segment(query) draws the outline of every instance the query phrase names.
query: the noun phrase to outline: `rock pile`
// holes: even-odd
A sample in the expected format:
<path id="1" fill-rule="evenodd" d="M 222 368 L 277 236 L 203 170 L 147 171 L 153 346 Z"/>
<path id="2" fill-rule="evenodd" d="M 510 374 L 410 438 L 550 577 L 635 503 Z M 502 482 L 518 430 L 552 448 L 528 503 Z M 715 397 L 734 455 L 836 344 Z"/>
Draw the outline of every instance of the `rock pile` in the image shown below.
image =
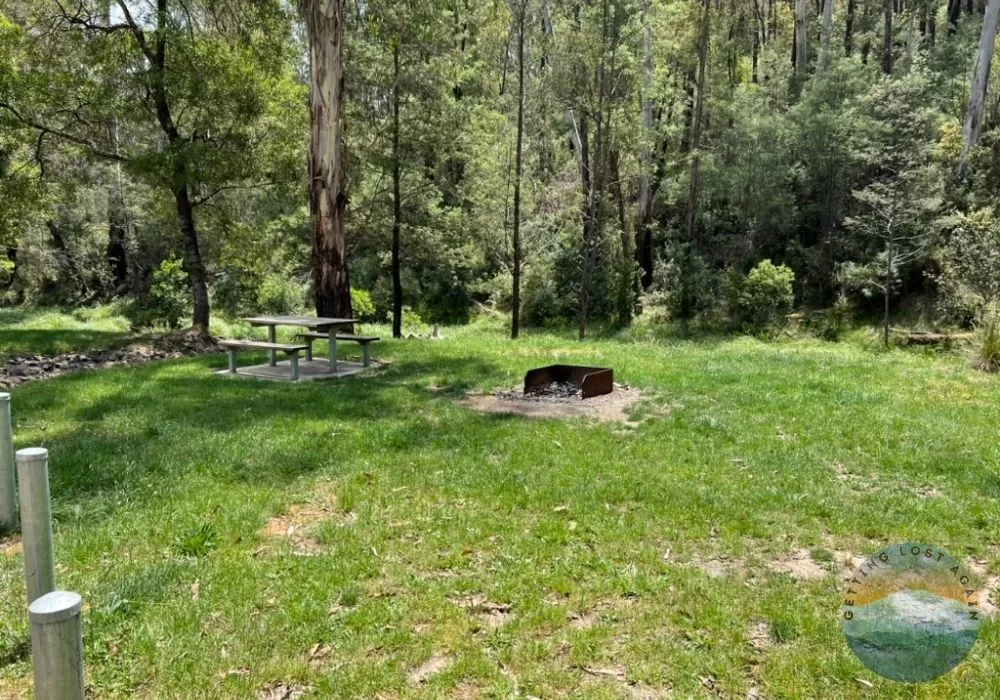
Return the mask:
<path id="1" fill-rule="evenodd" d="M 0 388 L 11 388 L 30 381 L 50 378 L 68 372 L 84 370 L 136 365 L 155 360 L 173 359 L 219 351 L 215 340 L 196 331 L 180 332 L 147 337 L 124 348 L 97 351 L 86 353 L 67 353 L 49 356 L 35 355 L 8 355 L 0 368 Z"/>

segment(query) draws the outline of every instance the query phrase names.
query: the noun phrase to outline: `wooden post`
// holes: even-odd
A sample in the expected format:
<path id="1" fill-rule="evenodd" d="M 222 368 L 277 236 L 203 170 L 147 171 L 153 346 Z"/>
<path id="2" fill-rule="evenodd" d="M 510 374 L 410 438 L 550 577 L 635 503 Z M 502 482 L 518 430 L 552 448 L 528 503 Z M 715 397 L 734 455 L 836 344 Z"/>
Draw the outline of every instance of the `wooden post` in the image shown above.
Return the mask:
<path id="1" fill-rule="evenodd" d="M 35 697 L 39 700 L 83 700 L 85 696 L 83 671 L 82 612 L 82 598 L 76 592 L 56 591 L 40 597 L 29 606 L 32 658 L 34 671 Z"/>
<path id="2" fill-rule="evenodd" d="M 268 325 L 268 342 L 273 344 L 276 343 L 276 327 L 273 325 Z M 276 351 L 272 348 L 269 352 L 269 365 L 274 368 L 277 364 L 276 359 Z"/>
<path id="3" fill-rule="evenodd" d="M 51 520 L 51 509 L 48 476 L 48 450 L 41 448 L 20 449 L 16 454 L 17 473 L 20 503 L 25 577 L 29 604 L 55 589 L 54 556 Z"/>
<path id="4" fill-rule="evenodd" d="M 0 393 L 0 535 L 11 531 L 17 526 L 17 515 L 15 469 L 11 412 L 10 393 Z"/>

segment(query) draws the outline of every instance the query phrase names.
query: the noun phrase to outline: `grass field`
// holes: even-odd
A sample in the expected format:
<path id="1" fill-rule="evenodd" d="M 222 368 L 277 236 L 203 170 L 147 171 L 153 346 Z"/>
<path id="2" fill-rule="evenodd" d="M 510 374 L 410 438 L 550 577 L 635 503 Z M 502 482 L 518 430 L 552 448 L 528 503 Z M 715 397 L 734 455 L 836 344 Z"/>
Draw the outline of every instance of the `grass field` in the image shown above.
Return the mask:
<path id="1" fill-rule="evenodd" d="M 549 333 L 506 341 L 499 326 L 483 323 L 444 331 L 445 341 L 383 341 L 374 354 L 390 364 L 371 376 L 299 385 L 230 380 L 209 373 L 225 364 L 224 355 L 73 375 L 22 386 L 13 391 L 17 444 L 50 448 L 59 583 L 86 598 L 86 682 L 99 697 L 278 697 L 299 689 L 318 697 L 537 697 L 996 698 L 1000 692 L 1000 628 L 989 620 L 967 661 L 950 674 L 928 685 L 903 686 L 878 678 L 854 658 L 840 629 L 839 559 L 896 542 L 927 542 L 1000 574 L 1000 380 L 971 371 L 964 360 L 809 341 L 771 344 L 748 339 L 654 342 L 614 337 L 581 344 Z M 526 369 L 555 361 L 614 366 L 617 377 L 648 394 L 632 426 L 583 420 L 535 420 L 474 413 L 459 403 L 468 391 L 515 386 Z M 31 687 L 21 565 L 16 547 L 0 548 L 0 697 Z"/>

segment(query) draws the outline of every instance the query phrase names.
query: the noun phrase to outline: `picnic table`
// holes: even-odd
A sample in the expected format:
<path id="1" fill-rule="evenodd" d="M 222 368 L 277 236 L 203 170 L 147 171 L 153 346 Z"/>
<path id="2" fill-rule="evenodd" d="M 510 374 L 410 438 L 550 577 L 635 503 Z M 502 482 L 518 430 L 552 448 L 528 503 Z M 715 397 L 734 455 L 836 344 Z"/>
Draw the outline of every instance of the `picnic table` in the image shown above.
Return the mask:
<path id="1" fill-rule="evenodd" d="M 268 342 L 272 344 L 276 343 L 276 330 L 278 326 L 307 328 L 311 331 L 328 333 L 329 343 L 329 371 L 335 375 L 337 371 L 337 328 L 345 326 L 351 326 L 359 322 L 355 319 L 333 318 L 301 316 L 259 316 L 242 319 L 252 326 L 257 327 L 268 327 Z M 269 363 L 273 368 L 277 362 L 275 349 L 269 349 Z"/>

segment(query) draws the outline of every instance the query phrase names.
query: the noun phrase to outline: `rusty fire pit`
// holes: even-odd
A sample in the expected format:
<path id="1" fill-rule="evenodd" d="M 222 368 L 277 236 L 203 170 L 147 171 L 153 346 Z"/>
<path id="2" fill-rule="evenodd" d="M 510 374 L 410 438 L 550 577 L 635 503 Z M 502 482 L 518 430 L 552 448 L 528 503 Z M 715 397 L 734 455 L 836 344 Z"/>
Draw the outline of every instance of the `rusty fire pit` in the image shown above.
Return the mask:
<path id="1" fill-rule="evenodd" d="M 554 388 L 569 387 L 574 395 L 577 389 L 582 399 L 611 394 L 614 388 L 613 369 L 567 365 L 553 365 L 531 370 L 526 374 L 524 382 L 524 394 L 559 394 Z"/>

